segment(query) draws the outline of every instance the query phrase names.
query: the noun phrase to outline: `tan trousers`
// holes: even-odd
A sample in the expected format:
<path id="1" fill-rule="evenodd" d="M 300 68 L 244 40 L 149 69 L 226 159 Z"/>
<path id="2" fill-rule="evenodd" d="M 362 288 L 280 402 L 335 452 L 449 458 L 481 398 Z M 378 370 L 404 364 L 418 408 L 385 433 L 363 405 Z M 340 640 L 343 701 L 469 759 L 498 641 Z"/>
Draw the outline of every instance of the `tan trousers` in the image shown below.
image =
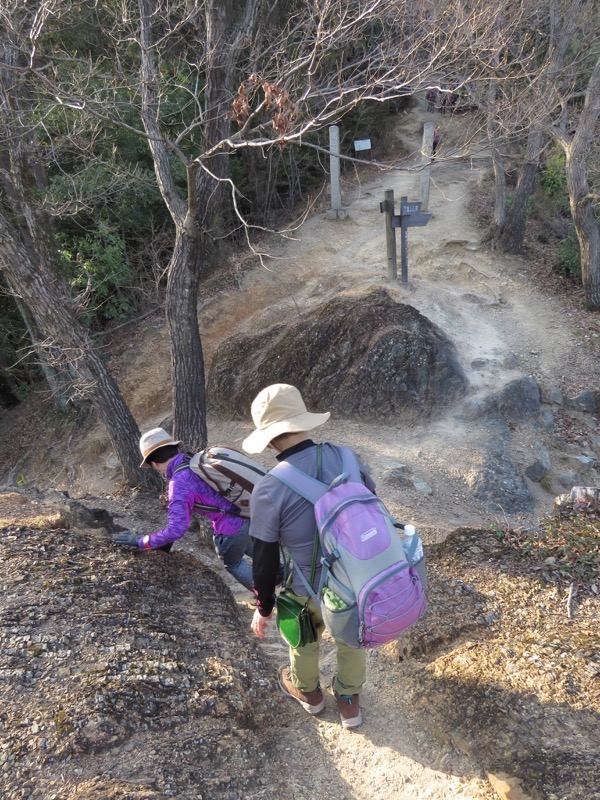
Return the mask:
<path id="1" fill-rule="evenodd" d="M 290 662 L 292 683 L 302 692 L 314 691 L 319 684 L 319 643 L 325 627 L 319 607 L 313 598 L 309 598 L 308 608 L 317 631 L 317 642 L 297 648 L 290 648 Z M 366 679 L 366 650 L 353 648 L 338 640 L 334 640 L 337 651 L 337 671 L 334 688 L 337 693 L 349 695 L 360 694 Z M 308 597 L 292 594 L 300 603 L 305 603 Z"/>

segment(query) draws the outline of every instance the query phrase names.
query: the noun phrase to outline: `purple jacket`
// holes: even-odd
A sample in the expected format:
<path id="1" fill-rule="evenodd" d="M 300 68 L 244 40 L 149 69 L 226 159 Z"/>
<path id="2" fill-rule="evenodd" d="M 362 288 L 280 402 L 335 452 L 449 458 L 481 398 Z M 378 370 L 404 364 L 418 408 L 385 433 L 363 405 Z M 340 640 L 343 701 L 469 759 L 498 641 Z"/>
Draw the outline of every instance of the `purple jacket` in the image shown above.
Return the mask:
<path id="1" fill-rule="evenodd" d="M 144 548 L 157 548 L 170 543 L 182 537 L 188 528 L 195 504 L 211 505 L 227 510 L 235 511 L 236 507 L 212 488 L 190 469 L 175 470 L 190 456 L 180 453 L 168 463 L 166 475 L 168 483 L 168 522 L 167 527 L 155 533 L 141 537 L 138 541 L 138 546 Z M 237 533 L 246 520 L 233 514 L 203 511 L 195 512 L 206 517 L 212 522 L 214 534 L 229 535 Z"/>

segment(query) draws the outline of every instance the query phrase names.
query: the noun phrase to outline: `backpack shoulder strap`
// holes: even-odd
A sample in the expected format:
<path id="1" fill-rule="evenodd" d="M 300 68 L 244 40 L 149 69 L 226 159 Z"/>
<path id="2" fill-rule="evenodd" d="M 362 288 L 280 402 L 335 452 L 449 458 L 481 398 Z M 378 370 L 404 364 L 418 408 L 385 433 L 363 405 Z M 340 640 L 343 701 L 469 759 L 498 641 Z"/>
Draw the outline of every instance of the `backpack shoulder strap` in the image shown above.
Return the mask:
<path id="1" fill-rule="evenodd" d="M 242 516 L 241 508 L 237 507 L 233 509 L 225 509 L 207 504 L 195 503 L 194 506 L 194 510 L 198 512 L 210 512 L 238 516 Z M 185 469 L 192 469 L 192 460 L 196 459 L 196 464 L 200 454 L 197 453 L 186 459 L 175 469 L 173 474 L 179 473 Z M 205 483 L 201 477 L 197 475 L 200 480 Z"/>
<path id="2" fill-rule="evenodd" d="M 270 472 L 283 483 L 309 501 L 314 504 L 332 487 L 312 477 L 287 462 L 283 461 L 277 464 Z M 363 483 L 358 459 L 354 452 L 349 448 L 343 446 L 338 448 L 342 459 L 342 474 L 339 482 L 346 480 L 356 483 Z"/>
<path id="3" fill-rule="evenodd" d="M 355 453 L 350 448 L 343 446 L 338 448 L 342 456 L 342 470 L 350 475 L 350 482 L 357 483 L 363 483 L 358 459 Z"/>
<path id="4" fill-rule="evenodd" d="M 180 472 L 191 467 L 191 461 L 193 456 L 186 454 L 186 459 L 182 461 L 180 465 L 175 469 L 173 474 Z"/>
<path id="5" fill-rule="evenodd" d="M 314 504 L 328 491 L 328 485 L 312 477 L 285 461 L 281 461 L 269 473 L 275 477 L 287 486 L 310 502 Z"/>

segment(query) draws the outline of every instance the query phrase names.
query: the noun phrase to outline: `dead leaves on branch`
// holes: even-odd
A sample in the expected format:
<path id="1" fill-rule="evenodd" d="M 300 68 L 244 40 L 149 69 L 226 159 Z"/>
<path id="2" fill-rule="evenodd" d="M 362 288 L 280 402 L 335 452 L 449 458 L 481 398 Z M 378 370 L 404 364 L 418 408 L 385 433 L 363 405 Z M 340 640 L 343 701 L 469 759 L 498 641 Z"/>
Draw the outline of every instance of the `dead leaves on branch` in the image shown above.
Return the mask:
<path id="1" fill-rule="evenodd" d="M 278 137 L 284 137 L 291 132 L 298 116 L 298 110 L 296 105 L 291 99 L 287 91 L 276 84 L 262 79 L 256 74 L 251 74 L 247 80 L 241 83 L 232 104 L 232 109 L 228 114 L 228 118 L 235 121 L 240 127 L 244 127 L 252 117 L 266 112 L 267 120 L 272 126 Z"/>

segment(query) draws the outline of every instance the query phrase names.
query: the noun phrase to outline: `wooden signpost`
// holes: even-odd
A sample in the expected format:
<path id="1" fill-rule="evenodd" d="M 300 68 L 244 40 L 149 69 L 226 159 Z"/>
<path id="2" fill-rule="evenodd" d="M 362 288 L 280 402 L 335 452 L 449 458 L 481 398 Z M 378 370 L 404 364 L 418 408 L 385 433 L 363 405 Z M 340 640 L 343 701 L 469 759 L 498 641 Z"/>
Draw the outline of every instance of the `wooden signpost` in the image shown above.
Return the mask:
<path id="1" fill-rule="evenodd" d="M 401 278 L 403 283 L 408 283 L 408 239 L 407 232 L 409 227 L 424 226 L 428 223 L 432 215 L 431 213 L 421 213 L 422 201 L 409 202 L 406 196 L 400 197 L 400 214 L 394 214 L 394 195 L 393 190 L 386 190 L 385 199 L 380 205 L 380 211 L 386 215 L 386 233 L 388 264 L 388 276 L 390 280 L 397 280 L 396 244 L 395 229 L 400 227 L 401 231 Z"/>

